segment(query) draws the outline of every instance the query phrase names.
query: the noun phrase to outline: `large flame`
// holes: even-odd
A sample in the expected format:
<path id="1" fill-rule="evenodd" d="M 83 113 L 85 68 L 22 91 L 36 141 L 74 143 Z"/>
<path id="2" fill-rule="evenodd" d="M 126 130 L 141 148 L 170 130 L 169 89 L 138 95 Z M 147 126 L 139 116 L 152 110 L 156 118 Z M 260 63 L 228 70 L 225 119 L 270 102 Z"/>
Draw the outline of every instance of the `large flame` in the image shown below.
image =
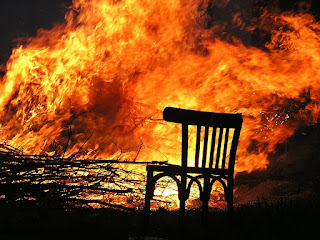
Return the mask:
<path id="1" fill-rule="evenodd" d="M 51 30 L 39 30 L 36 37 L 28 39 L 28 43 L 15 48 L 7 64 L 7 69 L 0 86 L 0 139 L 31 153 L 56 153 L 62 150 L 70 137 L 68 152 L 75 152 L 86 142 L 85 148 L 89 157 L 109 158 L 128 151 L 127 155 L 121 155 L 133 160 L 139 152 L 138 160 L 165 160 L 164 153 L 171 163 L 179 163 L 180 129 L 174 124 L 167 124 L 161 120 L 162 110 L 167 106 L 180 107 L 207 111 L 243 113 L 244 123 L 237 155 L 236 172 L 264 169 L 268 166 L 268 155 L 274 151 L 277 144 L 285 141 L 299 126 L 316 123 L 319 114 L 320 66 L 320 24 L 309 14 L 282 13 L 277 15 L 267 11 L 262 14 L 256 26 L 242 30 L 249 32 L 259 27 L 272 35 L 264 50 L 243 44 L 239 38 L 229 42 L 217 37 L 217 27 L 208 27 L 207 5 L 222 4 L 226 5 L 229 1 L 143 0 L 75 0 L 65 17 L 66 23 L 57 25 Z M 242 24 L 236 12 L 233 20 L 235 24 Z"/>

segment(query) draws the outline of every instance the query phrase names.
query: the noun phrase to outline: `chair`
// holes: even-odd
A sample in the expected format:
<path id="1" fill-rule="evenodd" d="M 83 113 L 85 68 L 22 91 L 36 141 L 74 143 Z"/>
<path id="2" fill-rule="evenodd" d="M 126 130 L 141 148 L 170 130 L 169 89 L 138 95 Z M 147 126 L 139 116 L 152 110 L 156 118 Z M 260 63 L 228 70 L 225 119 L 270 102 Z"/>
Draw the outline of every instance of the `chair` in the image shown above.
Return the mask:
<path id="1" fill-rule="evenodd" d="M 219 181 L 222 185 L 224 189 L 228 215 L 232 215 L 233 211 L 233 189 L 234 169 L 236 152 L 243 120 L 241 114 L 217 113 L 197 111 L 166 107 L 163 112 L 163 120 L 170 122 L 182 124 L 182 143 L 181 166 L 175 165 L 170 165 L 148 164 L 146 168 L 147 172 L 147 179 L 145 201 L 145 227 L 148 228 L 150 213 L 150 202 L 154 194 L 156 182 L 161 178 L 167 176 L 171 177 L 177 184 L 178 188 L 178 195 L 180 203 L 180 223 L 183 223 L 185 211 L 185 201 L 189 198 L 191 186 L 195 182 L 199 188 L 200 196 L 202 203 L 202 218 L 205 222 L 208 210 L 208 204 L 212 187 L 215 181 Z M 188 159 L 191 149 L 189 146 L 189 125 L 194 125 L 194 131 L 196 135 L 194 154 L 194 163 L 188 165 Z M 198 158 L 202 155 L 202 159 Z M 203 179 L 201 183 L 200 179 Z"/>

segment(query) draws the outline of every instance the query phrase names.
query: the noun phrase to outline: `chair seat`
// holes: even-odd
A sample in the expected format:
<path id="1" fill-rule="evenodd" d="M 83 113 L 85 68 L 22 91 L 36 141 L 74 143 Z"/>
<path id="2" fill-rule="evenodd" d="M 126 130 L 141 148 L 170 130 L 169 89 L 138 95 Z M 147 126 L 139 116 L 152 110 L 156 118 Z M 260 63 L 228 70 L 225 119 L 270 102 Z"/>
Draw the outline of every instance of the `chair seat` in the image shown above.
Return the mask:
<path id="1" fill-rule="evenodd" d="M 175 165 L 162 165 L 148 164 L 146 169 L 147 171 L 160 172 L 164 172 L 175 175 L 181 175 L 182 173 L 186 173 L 205 174 L 210 174 L 223 176 L 227 177 L 230 176 L 228 175 L 233 176 L 233 172 L 228 169 L 220 169 L 210 168 L 190 167 L 186 167 L 182 168 L 181 166 Z"/>

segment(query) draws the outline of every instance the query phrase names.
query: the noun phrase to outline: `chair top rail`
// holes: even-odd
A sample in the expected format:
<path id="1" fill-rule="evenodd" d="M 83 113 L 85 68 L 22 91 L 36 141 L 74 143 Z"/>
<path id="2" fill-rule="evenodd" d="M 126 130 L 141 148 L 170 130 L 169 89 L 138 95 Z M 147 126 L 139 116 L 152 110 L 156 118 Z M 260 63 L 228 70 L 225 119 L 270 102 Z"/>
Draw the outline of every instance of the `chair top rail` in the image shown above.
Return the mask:
<path id="1" fill-rule="evenodd" d="M 189 110 L 183 109 L 170 107 L 166 107 L 163 112 L 163 118 L 165 121 L 183 124 L 192 125 L 211 126 L 215 127 L 228 128 L 237 128 L 241 127 L 243 119 L 241 113 L 218 113 Z"/>

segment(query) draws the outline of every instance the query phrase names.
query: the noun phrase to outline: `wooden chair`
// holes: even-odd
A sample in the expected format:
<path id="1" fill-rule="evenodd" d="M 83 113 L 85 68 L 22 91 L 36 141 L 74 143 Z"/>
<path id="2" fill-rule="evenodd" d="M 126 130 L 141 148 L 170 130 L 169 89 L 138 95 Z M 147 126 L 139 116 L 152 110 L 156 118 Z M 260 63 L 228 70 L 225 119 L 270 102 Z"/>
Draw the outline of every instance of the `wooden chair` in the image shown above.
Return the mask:
<path id="1" fill-rule="evenodd" d="M 235 159 L 238 142 L 243 120 L 241 114 L 233 114 L 205 112 L 168 107 L 163 110 L 163 120 L 171 122 L 182 124 L 182 143 L 181 166 L 175 165 L 163 165 L 151 164 L 147 165 L 147 180 L 145 200 L 145 227 L 148 228 L 150 212 L 150 202 L 154 194 L 156 182 L 161 178 L 167 176 L 171 177 L 177 184 L 180 204 L 180 222 L 183 222 L 185 210 L 185 201 L 189 198 L 191 185 L 195 182 L 199 188 L 200 194 L 200 199 L 202 202 L 202 219 L 205 219 L 208 211 L 208 204 L 212 187 L 215 181 L 219 181 L 223 185 L 228 214 L 232 215 L 233 211 L 233 184 Z M 196 134 L 194 164 L 188 164 L 188 153 L 191 153 L 188 146 L 189 134 L 188 136 L 189 125 L 194 125 L 196 129 Z M 205 135 L 202 138 L 201 133 Z M 198 158 L 202 155 L 202 159 Z M 201 184 L 200 179 L 203 179 Z"/>

